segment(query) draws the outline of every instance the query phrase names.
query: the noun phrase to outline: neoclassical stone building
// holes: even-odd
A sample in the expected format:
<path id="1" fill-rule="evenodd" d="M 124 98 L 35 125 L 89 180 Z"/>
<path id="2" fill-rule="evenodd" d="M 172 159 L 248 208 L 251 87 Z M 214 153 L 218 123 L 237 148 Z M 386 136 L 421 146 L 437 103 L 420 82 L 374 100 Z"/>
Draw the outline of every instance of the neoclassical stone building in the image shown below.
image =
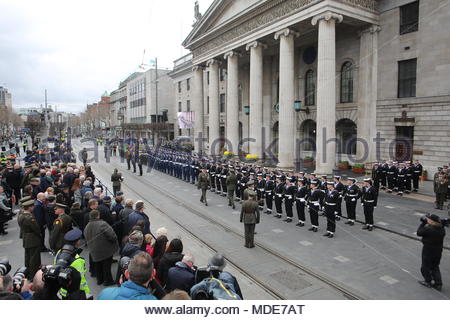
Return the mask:
<path id="1" fill-rule="evenodd" d="M 390 158 L 401 160 L 417 158 L 430 168 L 450 161 L 450 6 L 447 0 L 230 0 L 215 0 L 202 17 L 198 16 L 192 31 L 182 44 L 192 52 L 192 59 L 183 63 L 179 74 L 175 66 L 173 73 L 182 84 L 189 80 L 189 108 L 195 112 L 195 127 L 190 134 L 196 137 L 200 134 L 207 139 L 204 145 L 195 142 L 196 150 L 217 153 L 226 137 L 226 149 L 236 152 L 242 139 L 251 138 L 250 143 L 241 143 L 241 148 L 262 158 L 277 157 L 279 167 L 293 167 L 300 158 L 315 157 L 317 173 L 331 173 L 339 159 L 365 163 Z M 183 94 L 181 90 L 175 103 L 177 107 Z M 186 72 L 186 66 L 192 67 L 192 72 Z"/>

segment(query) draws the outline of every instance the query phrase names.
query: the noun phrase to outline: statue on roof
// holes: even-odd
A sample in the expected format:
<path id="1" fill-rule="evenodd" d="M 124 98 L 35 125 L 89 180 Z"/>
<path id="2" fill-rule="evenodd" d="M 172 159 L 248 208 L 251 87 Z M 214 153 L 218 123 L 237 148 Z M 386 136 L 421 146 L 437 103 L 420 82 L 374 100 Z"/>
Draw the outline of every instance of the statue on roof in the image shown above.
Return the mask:
<path id="1" fill-rule="evenodd" d="M 195 1 L 194 10 L 194 16 L 195 20 L 194 24 L 198 23 L 202 17 L 202 14 L 200 12 L 199 5 L 198 1 Z"/>

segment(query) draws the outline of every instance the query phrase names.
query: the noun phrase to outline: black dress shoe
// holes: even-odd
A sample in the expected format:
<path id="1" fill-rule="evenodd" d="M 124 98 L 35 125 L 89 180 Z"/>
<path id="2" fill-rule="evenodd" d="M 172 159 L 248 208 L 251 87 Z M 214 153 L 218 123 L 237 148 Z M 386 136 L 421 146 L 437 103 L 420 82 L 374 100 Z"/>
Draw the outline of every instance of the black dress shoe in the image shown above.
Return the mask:
<path id="1" fill-rule="evenodd" d="M 230 204 L 228 204 L 228 206 L 233 206 Z"/>
<path id="2" fill-rule="evenodd" d="M 7 235 L 8 233 L 9 232 L 2 230 L 4 231 L 0 231 L 0 235 Z"/>
<path id="3" fill-rule="evenodd" d="M 282 215 L 281 214 L 277 214 L 275 217 L 279 219 L 283 218 L 282 217 Z"/>
<path id="4" fill-rule="evenodd" d="M 330 233 L 328 236 L 328 238 L 333 238 L 334 236 L 335 235 Z"/>
<path id="5" fill-rule="evenodd" d="M 235 209 L 235 205 L 233 203 L 232 208 L 233 209 Z"/>
<path id="6" fill-rule="evenodd" d="M 289 223 L 293 221 L 292 220 L 291 218 L 287 218 L 282 221 Z"/>
<path id="7" fill-rule="evenodd" d="M 431 285 L 431 283 L 424 281 L 420 281 L 419 279 L 418 283 L 428 288 L 429 288 L 433 287 Z"/>
<path id="8" fill-rule="evenodd" d="M 329 237 L 330 235 L 329 231 L 328 233 L 327 231 L 326 233 L 322 235 L 325 237 Z"/>
<path id="9" fill-rule="evenodd" d="M 348 221 L 343 224 L 351 225 L 352 222 L 350 221 Z"/>
<path id="10" fill-rule="evenodd" d="M 373 227 L 371 226 L 369 226 L 367 230 L 369 231 L 373 231 Z"/>
<path id="11" fill-rule="evenodd" d="M 302 222 L 300 222 L 296 224 L 296 226 L 300 227 L 304 227 L 302 226 L 306 225 Z"/>
<path id="12" fill-rule="evenodd" d="M 340 216 L 336 216 L 335 219 L 336 221 L 340 221 L 341 220 Z"/>
<path id="13" fill-rule="evenodd" d="M 207 202 L 206 204 L 205 202 L 205 206 L 208 206 Z"/>
<path id="14" fill-rule="evenodd" d="M 307 230 L 309 231 L 314 231 L 314 229 L 316 228 L 312 227 Z"/>
<path id="15" fill-rule="evenodd" d="M 366 225 L 362 227 L 363 230 L 367 230 L 370 228 L 368 227 L 370 226 Z"/>
<path id="16" fill-rule="evenodd" d="M 313 232 L 318 232 L 318 228 L 314 227 L 313 230 Z"/>

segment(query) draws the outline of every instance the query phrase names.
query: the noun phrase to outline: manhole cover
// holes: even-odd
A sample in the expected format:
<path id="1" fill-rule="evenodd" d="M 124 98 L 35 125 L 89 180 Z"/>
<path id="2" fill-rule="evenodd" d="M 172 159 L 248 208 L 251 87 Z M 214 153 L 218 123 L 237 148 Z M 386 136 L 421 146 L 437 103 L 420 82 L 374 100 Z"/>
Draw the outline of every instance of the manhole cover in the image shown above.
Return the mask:
<path id="1" fill-rule="evenodd" d="M 303 274 L 299 272 L 285 271 L 282 271 L 271 274 L 271 277 L 278 282 L 285 286 L 291 290 L 301 290 L 311 286 L 311 283 L 302 279 Z"/>

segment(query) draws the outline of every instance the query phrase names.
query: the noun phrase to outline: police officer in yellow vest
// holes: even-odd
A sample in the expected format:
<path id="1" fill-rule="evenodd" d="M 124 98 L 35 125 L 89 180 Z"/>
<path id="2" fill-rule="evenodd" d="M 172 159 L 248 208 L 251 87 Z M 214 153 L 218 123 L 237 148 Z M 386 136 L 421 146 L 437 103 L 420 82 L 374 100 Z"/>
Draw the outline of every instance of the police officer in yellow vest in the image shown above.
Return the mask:
<path id="1" fill-rule="evenodd" d="M 6 165 L 8 161 L 7 157 L 3 154 L 5 153 L 1 153 L 0 156 L 0 164 L 2 165 Z"/>
<path id="2" fill-rule="evenodd" d="M 69 215 L 65 214 L 66 205 L 60 203 L 56 203 L 55 208 L 55 214 L 59 217 L 53 222 L 53 227 L 51 232 L 49 241 L 50 247 L 54 252 L 58 252 L 62 248 L 64 244 L 64 235 L 72 229 L 72 219 Z"/>
<path id="3" fill-rule="evenodd" d="M 54 260 L 54 264 L 57 264 L 58 261 L 62 259 L 71 261 L 70 266 L 76 269 L 80 273 L 81 279 L 80 286 L 80 290 L 84 292 L 88 297 L 90 294 L 90 289 L 87 283 L 85 276 L 87 270 L 86 268 L 85 259 L 79 255 L 83 249 L 77 248 L 80 246 L 81 242 L 82 233 L 80 229 L 75 228 L 67 232 L 64 236 L 65 244 L 62 249 L 58 251 L 56 255 Z M 67 296 L 67 291 L 61 288 L 59 292 L 63 298 Z"/>

